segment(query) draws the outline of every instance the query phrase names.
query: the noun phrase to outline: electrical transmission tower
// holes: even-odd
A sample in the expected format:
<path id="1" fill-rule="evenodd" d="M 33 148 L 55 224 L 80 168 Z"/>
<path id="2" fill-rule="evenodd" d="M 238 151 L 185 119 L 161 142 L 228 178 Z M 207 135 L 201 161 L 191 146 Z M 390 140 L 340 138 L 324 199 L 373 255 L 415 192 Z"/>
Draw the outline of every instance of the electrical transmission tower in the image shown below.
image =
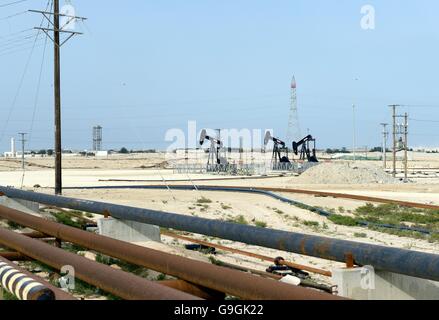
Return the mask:
<path id="1" fill-rule="evenodd" d="M 100 126 L 96 126 L 94 127 L 93 128 L 93 151 L 101 151 L 102 149 L 102 127 Z"/>
<path id="2" fill-rule="evenodd" d="M 54 45 L 54 102 L 55 136 L 55 193 L 59 195 L 62 193 L 62 155 L 61 132 L 61 65 L 60 58 L 61 46 L 74 36 L 82 34 L 82 33 L 70 30 L 77 20 L 86 20 L 86 18 L 80 17 L 70 14 L 66 14 L 60 13 L 60 9 L 59 0 L 53 0 L 53 12 L 33 10 L 28 11 L 42 14 L 52 28 L 35 27 L 39 32 L 42 31 L 51 39 Z M 61 42 L 60 38 L 63 34 L 68 36 Z M 60 24 L 60 16 L 64 20 Z M 66 2 L 69 4 L 69 8 L 71 8 L 70 2 Z"/>
<path id="3" fill-rule="evenodd" d="M 382 148 L 383 166 L 384 170 L 388 169 L 387 168 L 387 140 L 389 133 L 387 130 L 388 123 L 381 123 L 381 125 L 383 128 L 382 134 L 383 136 Z"/>
<path id="4" fill-rule="evenodd" d="M 400 115 L 397 114 L 397 109 L 401 105 L 389 105 L 392 109 L 393 127 L 393 167 L 392 173 L 393 177 L 396 177 L 396 170 L 397 152 L 404 151 L 403 161 L 404 169 L 404 181 L 407 182 L 408 176 L 408 114 Z M 403 123 L 400 122 L 401 117 L 403 119 Z"/>
<path id="5" fill-rule="evenodd" d="M 291 102 L 289 116 L 287 135 L 287 142 L 290 143 L 294 141 L 299 141 L 301 138 L 301 133 L 298 114 L 297 101 L 297 86 L 296 81 L 294 75 L 291 84 Z"/>

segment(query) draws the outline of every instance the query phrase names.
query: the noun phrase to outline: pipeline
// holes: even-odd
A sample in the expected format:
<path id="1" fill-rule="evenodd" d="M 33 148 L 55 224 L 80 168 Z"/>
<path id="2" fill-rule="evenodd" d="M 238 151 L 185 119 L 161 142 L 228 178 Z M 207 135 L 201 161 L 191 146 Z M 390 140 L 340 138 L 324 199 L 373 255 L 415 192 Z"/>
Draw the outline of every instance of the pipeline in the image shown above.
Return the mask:
<path id="1" fill-rule="evenodd" d="M 39 301 L 50 300 L 55 300 L 55 293 L 39 280 L 26 274 L 11 262 L 1 257 L 0 258 L 0 285 L 6 290 L 20 300 L 35 300 Z"/>
<path id="2" fill-rule="evenodd" d="M 308 290 L 281 283 L 274 283 L 273 281 L 231 270 L 207 263 L 201 262 L 143 247 L 60 224 L 20 212 L 16 210 L 0 206 L 0 217 L 19 224 L 50 235 L 55 235 L 60 239 L 97 251 L 109 256 L 170 275 L 197 285 L 236 296 L 246 299 L 280 300 L 303 299 L 321 299 L 325 300 L 332 299 L 340 299 L 338 297 Z"/>
<path id="3" fill-rule="evenodd" d="M 10 261 L 29 261 L 30 259 L 24 255 L 18 252 L 12 252 L 0 251 L 0 257 Z"/>
<path id="4" fill-rule="evenodd" d="M 237 249 L 232 248 L 217 244 L 215 244 L 200 240 L 179 235 L 172 232 L 166 231 L 161 231 L 161 234 L 167 236 L 186 241 L 203 245 L 230 252 L 254 258 L 271 262 L 275 262 L 275 259 L 270 257 L 258 254 L 252 253 Z M 330 277 L 332 276 L 332 273 L 329 271 L 307 266 L 299 264 L 286 261 L 282 259 L 283 260 L 277 260 L 279 264 L 302 270 Z"/>
<path id="5" fill-rule="evenodd" d="M 325 210 L 302 203 L 282 196 L 274 193 L 267 189 L 288 192 L 293 192 L 294 189 L 262 188 L 229 187 L 213 186 L 196 186 L 197 190 L 208 191 L 231 192 L 237 192 L 258 194 L 267 196 L 288 204 L 316 213 L 321 216 L 328 218 L 334 214 Z M 439 234 L 439 231 L 417 227 L 413 227 L 401 225 L 397 226 L 397 225 L 377 223 L 365 221 L 357 221 L 358 226 L 367 227 L 375 227 L 387 229 L 392 229 L 400 231 L 407 231 L 416 232 L 428 235 L 435 234 Z M 142 189 L 161 190 L 166 188 L 164 186 L 154 185 L 142 186 L 96 186 L 73 188 L 64 188 L 67 189 Z M 171 187 L 176 190 L 186 191 L 190 191 L 194 190 L 193 186 L 185 185 L 175 185 Z M 401 203 L 401 205 L 409 204 L 411 203 L 396 201 L 393 203 Z M 433 206 L 438 210 L 439 206 Z M 427 205 L 431 210 L 431 205 Z M 377 198 L 369 198 L 372 199 L 379 199 Z M 391 199 L 387 202 L 390 203 Z M 420 206 L 425 206 L 420 204 Z"/>
<path id="6" fill-rule="evenodd" d="M 345 262 L 348 255 L 353 255 L 356 265 L 371 265 L 376 269 L 432 280 L 439 281 L 439 255 L 432 254 L 403 249 L 336 239 L 266 228 L 261 228 L 216 220 L 132 207 L 101 202 L 56 196 L 8 188 L 0 187 L 0 191 L 9 197 L 21 199 L 62 207 L 101 214 L 110 214 L 114 218 L 134 221 L 221 238 L 253 245 L 296 253 L 334 261 Z"/>
<path id="7" fill-rule="evenodd" d="M 145 300 L 171 299 L 172 300 L 198 300 L 194 296 L 163 286 L 145 279 L 123 271 L 114 269 L 109 266 L 98 263 L 39 241 L 27 237 L 0 227 L 0 243 L 6 246 L 14 249 L 34 259 L 42 262 L 58 270 L 67 265 L 73 266 L 75 271 L 75 276 L 84 281 L 124 299 Z"/>

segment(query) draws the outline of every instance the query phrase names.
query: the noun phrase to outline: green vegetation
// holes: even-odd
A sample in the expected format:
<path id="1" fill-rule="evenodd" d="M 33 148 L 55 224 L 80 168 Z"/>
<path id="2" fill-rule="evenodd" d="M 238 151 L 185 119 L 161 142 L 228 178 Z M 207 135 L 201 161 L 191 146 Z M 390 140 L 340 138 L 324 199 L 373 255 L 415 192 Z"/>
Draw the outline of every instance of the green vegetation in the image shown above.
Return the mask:
<path id="1" fill-rule="evenodd" d="M 303 225 L 311 227 L 319 227 L 320 223 L 319 225 L 319 222 L 315 221 L 303 221 L 303 223 L 302 221 Z"/>
<path id="2" fill-rule="evenodd" d="M 22 226 L 12 221 L 7 221 L 7 223 L 8 227 L 14 230 L 21 229 L 22 229 Z"/>
<path id="3" fill-rule="evenodd" d="M 239 215 L 239 216 L 229 219 L 226 221 L 230 222 L 246 225 L 248 225 L 249 224 L 243 215 Z"/>
<path id="4" fill-rule="evenodd" d="M 209 256 L 209 260 L 212 264 L 220 266 L 223 266 L 224 264 L 223 262 L 216 259 L 212 256 Z"/>
<path id="5" fill-rule="evenodd" d="M 158 281 L 162 281 L 166 279 L 166 275 L 162 273 L 158 275 L 156 279 Z"/>
<path id="6" fill-rule="evenodd" d="M 146 278 L 148 275 L 148 271 L 146 268 L 133 264 L 120 260 L 112 258 L 108 256 L 98 253 L 96 256 L 96 262 L 97 262 L 108 265 L 115 265 L 119 266 L 122 270 L 127 272 L 132 273 L 138 276 Z"/>
<path id="7" fill-rule="evenodd" d="M 267 223 L 265 222 L 256 220 L 254 223 L 256 224 L 254 225 L 261 228 L 265 228 L 267 227 Z"/>
<path id="8" fill-rule="evenodd" d="M 199 204 L 212 203 L 212 200 L 209 199 L 204 197 L 204 196 L 200 198 L 197 200 L 198 205 Z"/>
<path id="9" fill-rule="evenodd" d="M 360 219 L 368 222 L 389 224 L 398 225 L 415 225 L 430 230 L 439 230 L 439 210 L 425 209 L 413 208 L 405 207 L 393 204 L 384 204 L 376 206 L 368 202 L 366 205 L 356 209 L 354 214 Z"/>
<path id="10" fill-rule="evenodd" d="M 273 208 L 273 209 L 276 213 L 281 215 L 285 213 L 281 210 L 276 208 Z"/>
<path id="11" fill-rule="evenodd" d="M 366 238 L 367 236 L 367 234 L 365 233 L 359 233 L 355 232 L 354 235 L 354 237 L 361 238 Z"/>
<path id="12" fill-rule="evenodd" d="M 357 226 L 358 224 L 357 220 L 354 218 L 347 216 L 340 215 L 336 214 L 333 214 L 329 216 L 328 219 L 335 224 L 339 225 L 350 226 Z"/>
<path id="13" fill-rule="evenodd" d="M 0 300 L 10 301 L 14 301 L 19 299 L 14 295 L 12 294 L 8 291 L 2 288 L 0 289 L 2 292 L 3 298 L 1 299 Z"/>
<path id="14" fill-rule="evenodd" d="M 369 203 L 356 209 L 353 213 L 354 217 L 335 214 L 328 217 L 329 220 L 338 225 L 351 226 L 359 226 L 361 222 L 366 222 L 374 224 L 385 224 L 399 226 L 418 227 L 433 232 L 430 236 L 419 232 L 407 230 L 401 230 L 370 225 L 369 229 L 398 236 L 419 239 L 426 239 L 430 241 L 439 241 L 439 234 L 434 232 L 439 230 L 439 210 L 414 208 L 406 207 L 394 204 L 384 204 L 376 205 Z M 365 237 L 360 233 L 353 235 L 357 237 Z"/>
<path id="15" fill-rule="evenodd" d="M 83 229 L 83 228 L 87 223 L 88 222 L 84 219 L 76 216 L 74 216 L 66 212 L 52 212 L 51 214 L 56 218 L 57 222 L 66 225 L 77 228 Z"/>
<path id="16" fill-rule="evenodd" d="M 232 207 L 225 204 L 221 203 L 221 208 L 224 210 L 232 209 Z"/>

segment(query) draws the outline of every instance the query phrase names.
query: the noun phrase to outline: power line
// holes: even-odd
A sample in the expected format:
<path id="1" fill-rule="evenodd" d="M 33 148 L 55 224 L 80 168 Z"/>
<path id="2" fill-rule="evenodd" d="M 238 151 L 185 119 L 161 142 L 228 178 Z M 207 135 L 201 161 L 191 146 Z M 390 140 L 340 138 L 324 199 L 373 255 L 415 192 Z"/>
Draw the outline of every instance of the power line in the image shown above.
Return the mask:
<path id="1" fill-rule="evenodd" d="M 410 118 L 411 121 L 420 122 L 426 122 L 435 123 L 439 123 L 439 120 L 432 120 L 420 119 L 416 119 Z"/>
<path id="2" fill-rule="evenodd" d="M 26 51 L 30 50 L 28 49 L 37 48 L 43 46 L 43 44 L 38 45 L 32 46 L 31 46 L 19 49 L 18 50 L 6 51 L 0 54 L 0 57 L 5 56 L 12 54 L 21 52 Z"/>
<path id="3" fill-rule="evenodd" d="M 25 67 L 20 79 L 19 85 L 10 108 L 1 134 L 0 137 L 0 142 L 3 141 L 6 129 L 10 120 L 17 101 L 19 95 L 24 82 L 24 79 L 28 69 L 37 41 L 37 37 L 39 36 L 40 32 L 38 31 L 36 36 L 32 47 L 27 60 L 25 64 Z M 46 11 L 49 6 L 50 2 L 50 0 L 47 2 Z M 40 26 L 42 26 L 44 19 L 44 17 L 41 21 Z M 27 0 L 25 0 L 20 1 L 23 2 Z"/>
<path id="4" fill-rule="evenodd" d="M 24 39 L 18 40 L 16 42 L 0 44 L 0 53 L 8 52 L 8 51 L 22 48 L 31 44 L 36 40 L 39 42 L 45 39 L 43 34 L 42 36 L 34 34 L 36 35 L 30 36 L 29 41 L 28 39 Z"/>
<path id="5" fill-rule="evenodd" d="M 45 37 L 45 41 L 44 48 L 40 68 L 37 86 L 37 89 L 34 101 L 34 107 L 31 120 L 31 124 L 29 132 L 29 137 L 28 141 L 30 146 L 31 142 L 33 131 L 35 120 L 36 112 L 38 101 L 40 91 L 42 75 L 44 63 L 46 52 L 48 38 L 47 36 Z"/>
<path id="6" fill-rule="evenodd" d="M 29 0 L 18 0 L 20 1 L 16 1 L 4 4 L 0 4 L 0 8 L 1 8 L 17 4 L 22 3 L 27 1 Z"/>
<path id="7" fill-rule="evenodd" d="M 0 39 L 7 38 L 20 34 L 24 33 L 28 31 L 32 31 L 35 29 L 31 28 L 28 28 L 17 32 L 15 32 L 2 36 L 0 36 Z"/>
<path id="8" fill-rule="evenodd" d="M 13 14 L 3 17 L 0 18 L 0 21 L 6 20 L 22 15 L 27 13 L 29 11 L 24 11 L 20 12 Z"/>

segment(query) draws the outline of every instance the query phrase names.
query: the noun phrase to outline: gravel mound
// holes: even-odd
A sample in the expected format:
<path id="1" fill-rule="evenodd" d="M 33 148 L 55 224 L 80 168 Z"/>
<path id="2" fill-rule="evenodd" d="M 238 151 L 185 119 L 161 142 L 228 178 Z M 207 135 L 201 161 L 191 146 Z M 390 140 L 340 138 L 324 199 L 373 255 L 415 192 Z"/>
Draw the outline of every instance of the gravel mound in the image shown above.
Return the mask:
<path id="1" fill-rule="evenodd" d="M 322 163 L 307 170 L 292 182 L 308 184 L 360 184 L 377 183 L 381 184 L 392 183 L 396 183 L 400 180 L 395 179 L 391 176 L 385 173 L 382 169 L 375 165 L 370 163 L 335 162 L 325 162 L 327 163 Z"/>

